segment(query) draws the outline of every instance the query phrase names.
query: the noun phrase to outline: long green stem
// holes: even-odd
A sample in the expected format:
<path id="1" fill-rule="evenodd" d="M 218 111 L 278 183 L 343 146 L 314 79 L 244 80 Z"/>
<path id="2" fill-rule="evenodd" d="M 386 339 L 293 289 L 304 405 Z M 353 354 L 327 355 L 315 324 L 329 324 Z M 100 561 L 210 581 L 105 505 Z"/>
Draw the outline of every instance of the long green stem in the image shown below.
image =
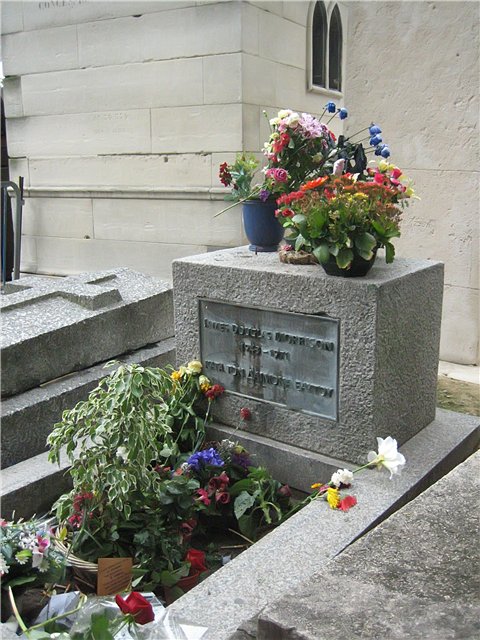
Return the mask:
<path id="1" fill-rule="evenodd" d="M 28 629 L 28 632 L 43 627 L 47 624 L 69 616 L 75 613 L 80 610 L 83 606 L 87 598 L 86 594 L 80 597 L 79 603 L 76 608 L 53 617 L 46 620 L 45 621 L 33 626 Z"/>
<path id="2" fill-rule="evenodd" d="M 18 610 L 16 604 L 11 587 L 8 587 L 8 593 L 11 606 L 15 617 L 19 625 L 23 632 L 27 632 L 28 630 L 23 620 L 20 615 Z"/>
<path id="3" fill-rule="evenodd" d="M 260 187 L 258 186 L 253 189 L 253 191 L 248 194 L 245 198 L 240 199 L 222 210 L 218 213 L 213 216 L 215 218 L 236 206 L 239 204 L 243 203 L 259 193 L 260 191 Z"/>

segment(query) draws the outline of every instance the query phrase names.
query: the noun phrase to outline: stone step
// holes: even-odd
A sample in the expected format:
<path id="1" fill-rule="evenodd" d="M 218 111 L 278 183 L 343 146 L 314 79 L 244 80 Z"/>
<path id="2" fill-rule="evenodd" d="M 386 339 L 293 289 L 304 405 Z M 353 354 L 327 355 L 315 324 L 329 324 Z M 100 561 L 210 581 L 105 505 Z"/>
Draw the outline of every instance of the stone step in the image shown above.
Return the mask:
<path id="1" fill-rule="evenodd" d="M 76 403 L 87 398 L 89 392 L 96 387 L 99 381 L 111 372 L 113 368 L 105 368 L 105 362 L 69 375 L 6 399 L 2 401 L 1 411 L 2 417 L 1 444 L 1 468 L 6 468 L 38 455 L 46 450 L 46 439 L 54 424 L 60 420 L 64 410 L 74 407 Z M 147 366 L 162 368 L 169 364 L 175 364 L 175 338 L 168 338 L 154 344 L 120 356 L 117 361 L 127 364 L 137 363 Z"/>
<path id="2" fill-rule="evenodd" d="M 407 464 L 401 475 L 390 480 L 388 473 L 369 470 L 356 475 L 350 493 L 356 496 L 358 504 L 347 513 L 330 509 L 324 500 L 314 501 L 171 605 L 168 610 L 179 617 L 209 627 L 203 640 L 223 640 L 249 637 L 245 635 L 232 635 L 245 622 L 286 594 L 292 594 L 306 584 L 329 562 L 355 541 L 418 495 L 474 452 L 479 444 L 480 419 L 447 411 L 437 410 L 436 419 L 402 446 L 400 451 L 406 456 Z M 343 619 L 342 612 L 320 584 L 315 596 L 318 609 L 327 618 Z M 408 527 L 404 524 L 398 533 L 408 543 Z M 358 573 L 368 571 L 368 557 L 364 556 Z M 444 516 L 458 519 L 453 505 L 450 511 L 444 510 Z M 399 563 L 392 572 L 401 579 L 403 568 Z M 395 546 L 388 554 L 393 566 L 395 559 Z M 279 633 L 263 637 L 272 639 L 283 638 Z M 360 637 L 348 631 L 342 638 Z M 320 468 L 318 482 L 328 481 L 330 477 L 320 476 Z M 288 596 L 291 607 L 295 607 L 296 599 Z M 314 636 L 318 639 L 332 637 L 327 634 Z M 466 508 L 475 509 L 472 498 Z M 288 461 L 284 464 L 295 464 L 295 460 Z M 363 637 L 377 637 L 365 633 Z M 383 579 L 377 575 L 377 583 Z M 356 624 L 353 616 L 350 624 Z M 389 634 L 378 637 L 390 638 Z"/>
<path id="3" fill-rule="evenodd" d="M 124 268 L 100 272 L 83 274 L 60 279 L 29 277 L 7 284 L 0 300 L 2 315 L 2 367 L 1 390 L 2 397 L 12 396 L 69 373 L 78 371 L 128 352 L 173 336 L 173 297 L 171 285 L 152 277 Z"/>
<path id="4" fill-rule="evenodd" d="M 305 584 L 264 609 L 258 618 L 257 640 L 317 640 L 321 638 L 340 640 L 347 638 L 387 638 L 391 640 L 444 640 L 448 638 L 480 638 L 480 584 L 479 577 L 480 559 L 479 548 L 474 539 L 479 523 L 476 497 L 480 489 L 480 452 L 476 452 L 442 479 L 337 557 Z"/>

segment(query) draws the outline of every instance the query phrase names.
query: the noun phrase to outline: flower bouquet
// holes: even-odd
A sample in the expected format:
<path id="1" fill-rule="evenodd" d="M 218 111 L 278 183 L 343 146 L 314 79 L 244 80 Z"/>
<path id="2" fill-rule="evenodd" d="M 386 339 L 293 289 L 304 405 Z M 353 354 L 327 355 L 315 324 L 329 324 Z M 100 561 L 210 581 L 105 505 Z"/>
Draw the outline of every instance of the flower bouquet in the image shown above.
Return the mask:
<path id="1" fill-rule="evenodd" d="M 327 272 L 336 275 L 364 275 L 372 265 L 378 248 L 385 247 L 386 263 L 392 263 L 395 253 L 391 239 L 400 235 L 399 228 L 402 210 L 414 192 L 399 168 L 382 160 L 376 169 L 369 168 L 363 178 L 349 173 L 333 173 L 302 184 L 298 190 L 281 196 L 277 199 L 278 208 L 276 214 L 281 223 L 289 232 L 286 250 L 303 251 L 313 255 L 318 262 L 322 264 Z"/>

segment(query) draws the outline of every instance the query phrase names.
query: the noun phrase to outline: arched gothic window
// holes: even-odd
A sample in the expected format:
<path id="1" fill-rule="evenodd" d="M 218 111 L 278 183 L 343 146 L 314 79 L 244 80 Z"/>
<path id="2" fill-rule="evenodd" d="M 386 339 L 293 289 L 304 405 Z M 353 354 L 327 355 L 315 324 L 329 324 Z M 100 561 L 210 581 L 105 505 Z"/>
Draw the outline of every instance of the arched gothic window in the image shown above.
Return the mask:
<path id="1" fill-rule="evenodd" d="M 340 92 L 342 88 L 342 65 L 343 35 L 341 15 L 337 3 L 327 12 L 324 1 L 317 1 L 314 8 L 311 26 L 311 82 L 313 86 L 320 87 Z"/>

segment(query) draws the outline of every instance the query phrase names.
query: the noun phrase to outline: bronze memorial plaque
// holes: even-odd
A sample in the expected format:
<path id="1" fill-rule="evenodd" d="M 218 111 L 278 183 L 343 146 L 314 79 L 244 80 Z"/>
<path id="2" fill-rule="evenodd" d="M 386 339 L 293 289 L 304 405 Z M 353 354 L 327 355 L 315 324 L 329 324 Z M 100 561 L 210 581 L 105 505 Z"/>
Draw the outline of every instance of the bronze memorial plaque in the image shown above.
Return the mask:
<path id="1" fill-rule="evenodd" d="M 252 308 L 200 299 L 199 306 L 201 358 L 204 365 L 204 372 L 212 381 L 222 384 L 228 391 L 260 400 L 280 404 L 290 409 L 320 416 L 337 421 L 338 407 L 338 395 L 339 321 L 329 317 Z"/>

